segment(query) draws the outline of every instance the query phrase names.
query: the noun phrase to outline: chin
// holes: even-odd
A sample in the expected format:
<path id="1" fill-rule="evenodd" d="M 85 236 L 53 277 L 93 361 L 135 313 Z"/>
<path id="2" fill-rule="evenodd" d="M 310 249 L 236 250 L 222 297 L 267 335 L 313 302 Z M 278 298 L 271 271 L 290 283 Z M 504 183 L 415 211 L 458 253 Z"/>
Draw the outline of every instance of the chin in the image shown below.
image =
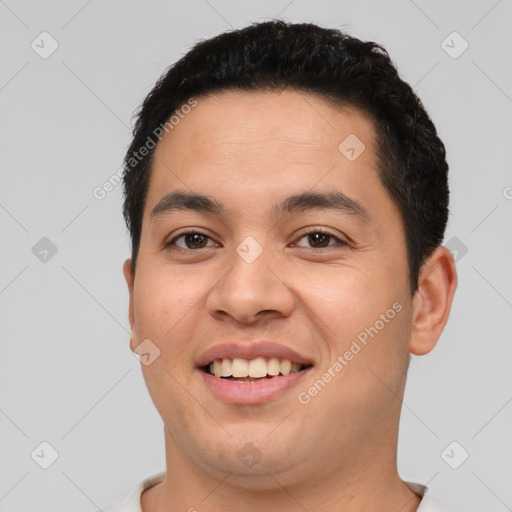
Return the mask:
<path id="1" fill-rule="evenodd" d="M 195 455 L 196 462 L 204 468 L 211 468 L 211 474 L 217 478 L 224 478 L 229 474 L 229 482 L 245 489 L 263 490 L 277 488 L 282 479 L 276 480 L 271 476 L 278 475 L 286 475 L 291 484 L 294 479 L 293 474 L 297 475 L 307 460 L 307 467 L 311 466 L 312 454 L 306 455 L 304 443 L 300 450 L 296 449 L 299 443 L 291 433 L 282 432 L 272 437 L 267 425 L 265 434 L 261 435 L 261 428 L 254 427 L 255 436 L 250 436 L 250 429 L 246 425 L 238 435 L 234 433 L 227 441 L 224 437 L 214 442 L 211 438 L 203 444 L 203 448 L 196 448 Z"/>

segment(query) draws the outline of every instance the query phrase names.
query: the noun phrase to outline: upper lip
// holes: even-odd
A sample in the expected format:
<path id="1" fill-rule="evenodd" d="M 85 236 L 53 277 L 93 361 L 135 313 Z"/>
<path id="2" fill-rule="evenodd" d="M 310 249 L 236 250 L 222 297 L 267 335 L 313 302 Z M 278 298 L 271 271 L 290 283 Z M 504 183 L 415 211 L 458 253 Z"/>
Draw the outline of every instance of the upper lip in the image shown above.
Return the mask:
<path id="1" fill-rule="evenodd" d="M 282 360 L 289 360 L 293 363 L 297 363 L 301 365 L 312 365 L 313 361 L 309 358 L 300 354 L 294 350 L 285 346 L 271 341 L 263 340 L 255 341 L 241 341 L 219 344 L 211 347 L 201 354 L 197 361 L 197 365 L 200 369 L 215 360 L 227 358 L 231 359 L 238 358 L 249 360 L 255 359 L 259 357 L 270 358 L 276 358 Z"/>

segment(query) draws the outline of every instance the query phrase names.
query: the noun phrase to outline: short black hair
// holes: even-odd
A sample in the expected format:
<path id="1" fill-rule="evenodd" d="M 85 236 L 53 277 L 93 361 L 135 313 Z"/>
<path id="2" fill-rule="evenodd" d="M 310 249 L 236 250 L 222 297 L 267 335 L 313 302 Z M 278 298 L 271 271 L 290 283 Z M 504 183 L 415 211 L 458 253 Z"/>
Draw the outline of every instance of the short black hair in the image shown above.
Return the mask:
<path id="1" fill-rule="evenodd" d="M 442 243 L 448 218 L 449 190 L 445 147 L 437 134 L 435 127 L 420 100 L 409 85 L 401 79 L 386 50 L 376 42 L 364 42 L 335 29 L 327 29 L 311 23 L 289 23 L 279 20 L 251 24 L 243 29 L 229 31 L 198 43 L 162 75 L 139 109 L 133 132 L 133 139 L 124 159 L 124 200 L 123 213 L 130 233 L 132 245 L 132 267 L 135 271 L 141 235 L 143 214 L 150 176 L 155 144 L 154 137 L 162 133 L 162 127 L 173 127 L 169 123 L 191 99 L 227 90 L 266 91 L 290 89 L 314 94 L 334 104 L 357 107 L 370 116 L 376 127 L 380 179 L 400 212 L 404 227 L 408 256 L 410 289 L 413 294 L 417 288 L 420 269 L 426 258 Z"/>

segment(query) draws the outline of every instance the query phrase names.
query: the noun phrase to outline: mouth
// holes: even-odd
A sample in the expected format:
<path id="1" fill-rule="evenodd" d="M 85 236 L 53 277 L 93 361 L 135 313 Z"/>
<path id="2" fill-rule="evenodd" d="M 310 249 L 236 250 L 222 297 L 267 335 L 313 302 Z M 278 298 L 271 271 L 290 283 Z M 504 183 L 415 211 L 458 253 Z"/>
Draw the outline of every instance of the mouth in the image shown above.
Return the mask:
<path id="1" fill-rule="evenodd" d="M 284 377 L 302 372 L 312 367 L 312 364 L 302 364 L 286 359 L 279 359 L 275 357 L 268 358 L 262 357 L 258 357 L 250 360 L 239 358 L 228 358 L 216 359 L 201 368 L 202 371 L 214 377 L 234 382 L 240 382 L 244 383 L 257 382 Z"/>
<path id="2" fill-rule="evenodd" d="M 269 340 L 239 340 L 232 342 L 212 346 L 201 355 L 196 362 L 196 368 L 210 394 L 223 403 L 252 405 L 270 402 L 295 387 L 314 366 L 314 360 L 297 352 L 289 347 Z"/>
<path id="3" fill-rule="evenodd" d="M 269 403 L 296 386 L 313 367 L 313 364 L 302 364 L 286 359 L 280 359 L 273 357 L 268 358 L 260 356 L 254 359 L 230 358 L 216 359 L 199 368 L 203 382 L 211 394 L 223 403 L 241 405 L 252 405 Z"/>

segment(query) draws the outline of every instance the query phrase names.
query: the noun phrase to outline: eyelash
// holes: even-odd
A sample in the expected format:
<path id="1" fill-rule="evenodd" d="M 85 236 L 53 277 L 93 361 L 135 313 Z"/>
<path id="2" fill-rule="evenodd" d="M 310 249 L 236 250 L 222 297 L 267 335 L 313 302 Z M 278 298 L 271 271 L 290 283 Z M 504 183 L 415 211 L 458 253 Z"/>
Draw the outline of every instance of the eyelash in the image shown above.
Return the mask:
<path id="1" fill-rule="evenodd" d="M 165 244 L 165 248 L 175 251 L 179 252 L 183 252 L 198 251 L 202 249 L 207 249 L 210 247 L 205 247 L 197 249 L 186 249 L 179 247 L 173 247 L 176 241 L 181 238 L 187 235 L 191 235 L 198 234 L 210 239 L 212 239 L 208 235 L 200 231 L 188 231 L 180 234 L 175 237 L 169 242 Z M 321 234 L 330 237 L 330 239 L 334 239 L 340 246 L 344 246 L 348 247 L 350 245 L 343 240 L 342 240 L 331 233 L 322 229 L 317 228 L 302 234 L 298 240 L 313 234 Z M 327 251 L 332 250 L 333 245 L 329 245 L 326 247 L 318 248 L 310 247 L 306 247 L 316 252 L 323 252 Z"/>

